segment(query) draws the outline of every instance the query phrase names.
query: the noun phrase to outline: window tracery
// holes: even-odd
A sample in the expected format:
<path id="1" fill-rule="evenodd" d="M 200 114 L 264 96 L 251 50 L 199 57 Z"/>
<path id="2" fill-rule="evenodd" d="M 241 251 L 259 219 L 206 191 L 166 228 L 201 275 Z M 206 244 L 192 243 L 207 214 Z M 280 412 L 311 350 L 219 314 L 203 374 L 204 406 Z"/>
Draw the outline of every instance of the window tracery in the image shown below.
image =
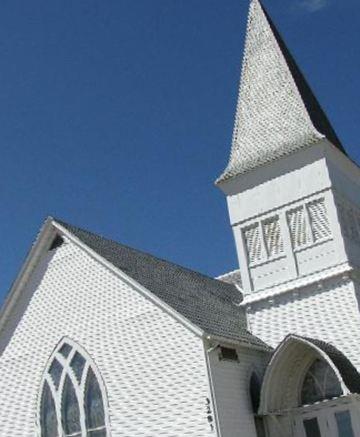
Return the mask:
<path id="1" fill-rule="evenodd" d="M 316 359 L 311 365 L 304 378 L 301 393 L 301 401 L 302 405 L 305 405 L 340 396 L 342 392 L 341 386 L 337 376 L 328 363 L 320 359 Z"/>
<path id="2" fill-rule="evenodd" d="M 104 405 L 104 391 L 96 367 L 84 351 L 69 341 L 65 341 L 55 352 L 45 374 L 42 389 L 39 419 L 40 433 L 41 437 L 109 437 Z"/>

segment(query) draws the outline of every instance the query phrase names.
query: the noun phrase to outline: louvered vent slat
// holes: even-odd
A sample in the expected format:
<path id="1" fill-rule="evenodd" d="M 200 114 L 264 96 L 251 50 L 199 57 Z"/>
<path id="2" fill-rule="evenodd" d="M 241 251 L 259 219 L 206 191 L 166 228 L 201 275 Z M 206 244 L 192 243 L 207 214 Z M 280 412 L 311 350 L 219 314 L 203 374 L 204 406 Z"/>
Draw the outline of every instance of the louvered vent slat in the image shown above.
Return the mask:
<path id="1" fill-rule="evenodd" d="M 298 248 L 308 243 L 309 239 L 308 236 L 308 231 L 304 213 L 304 209 L 302 206 L 292 210 L 288 212 L 288 220 L 290 231 L 292 241 L 294 248 Z"/>
<path id="2" fill-rule="evenodd" d="M 282 241 L 279 219 L 278 217 L 273 217 L 263 223 L 264 235 L 268 256 L 275 256 L 281 253 L 284 249 L 283 240 Z"/>
<path id="3" fill-rule="evenodd" d="M 250 227 L 245 230 L 244 233 L 249 261 L 251 263 L 255 262 L 261 259 L 262 255 L 262 247 L 260 235 L 260 228 L 259 223 L 255 225 Z"/>
<path id="4" fill-rule="evenodd" d="M 331 234 L 330 226 L 324 199 L 320 199 L 310 203 L 307 206 L 312 230 L 314 239 L 314 241 L 317 241 L 327 237 Z"/>

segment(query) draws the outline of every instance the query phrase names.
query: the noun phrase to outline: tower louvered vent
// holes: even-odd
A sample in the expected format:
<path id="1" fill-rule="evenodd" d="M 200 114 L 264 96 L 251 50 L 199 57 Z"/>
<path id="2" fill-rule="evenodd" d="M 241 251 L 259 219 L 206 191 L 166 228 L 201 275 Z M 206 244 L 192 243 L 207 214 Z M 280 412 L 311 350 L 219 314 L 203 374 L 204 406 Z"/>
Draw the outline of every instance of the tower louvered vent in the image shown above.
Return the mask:
<path id="1" fill-rule="evenodd" d="M 317 241 L 327 237 L 330 235 L 331 231 L 325 204 L 324 199 L 320 199 L 312 202 L 307 205 L 313 236 L 315 241 Z"/>
<path id="2" fill-rule="evenodd" d="M 244 235 L 246 243 L 249 262 L 252 263 L 257 261 L 261 259 L 262 255 L 262 246 L 260 236 L 260 227 L 258 223 L 244 230 Z"/>
<path id="3" fill-rule="evenodd" d="M 308 232 L 307 225 L 305 217 L 305 212 L 303 206 L 292 210 L 288 212 L 288 220 L 292 242 L 295 249 L 303 246 L 307 244 L 309 240 L 308 236 Z"/>
<path id="4" fill-rule="evenodd" d="M 278 255 L 284 250 L 283 241 L 281 236 L 281 232 L 280 225 L 278 217 L 274 217 L 263 222 L 264 237 L 268 255 L 270 257 Z"/>

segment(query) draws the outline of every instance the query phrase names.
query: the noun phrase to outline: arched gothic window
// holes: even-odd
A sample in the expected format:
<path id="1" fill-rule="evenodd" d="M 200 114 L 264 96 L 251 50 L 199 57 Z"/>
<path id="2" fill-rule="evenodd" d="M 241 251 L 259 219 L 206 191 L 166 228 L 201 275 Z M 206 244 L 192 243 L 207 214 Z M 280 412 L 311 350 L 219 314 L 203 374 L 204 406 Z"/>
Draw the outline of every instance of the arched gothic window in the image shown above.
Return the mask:
<path id="1" fill-rule="evenodd" d="M 249 389 L 250 397 L 252 408 L 254 415 L 254 419 L 256 431 L 258 437 L 266 437 L 265 428 L 263 417 L 257 415 L 260 403 L 261 387 L 261 382 L 256 372 L 253 372 L 250 379 Z"/>
<path id="2" fill-rule="evenodd" d="M 104 393 L 99 374 L 93 362 L 83 350 L 69 340 L 65 340 L 59 346 L 55 352 L 45 374 L 42 389 L 39 419 L 40 433 L 41 437 L 108 437 L 109 433 L 105 414 Z"/>
<path id="3" fill-rule="evenodd" d="M 334 371 L 327 362 L 321 359 L 316 359 L 309 368 L 304 378 L 301 393 L 301 401 L 302 405 L 310 404 L 327 399 L 338 397 L 342 394 L 341 386 L 337 376 Z"/>
<path id="4" fill-rule="evenodd" d="M 249 388 L 252 407 L 254 413 L 256 414 L 258 410 L 260 402 L 261 383 L 259 378 L 257 374 L 253 372 L 250 379 L 250 386 Z"/>

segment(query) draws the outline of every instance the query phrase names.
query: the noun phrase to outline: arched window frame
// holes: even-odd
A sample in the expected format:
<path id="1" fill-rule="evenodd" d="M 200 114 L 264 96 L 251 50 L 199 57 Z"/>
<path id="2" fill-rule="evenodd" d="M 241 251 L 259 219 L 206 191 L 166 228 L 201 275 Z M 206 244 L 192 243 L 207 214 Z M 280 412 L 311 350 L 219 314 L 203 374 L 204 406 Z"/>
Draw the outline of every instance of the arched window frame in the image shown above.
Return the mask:
<path id="1" fill-rule="evenodd" d="M 260 404 L 261 390 L 261 384 L 262 378 L 261 380 L 260 373 L 254 368 L 252 368 L 249 374 L 248 379 L 248 391 L 250 404 L 252 412 L 256 415 L 258 411 L 258 408 Z M 253 392 L 253 383 L 255 377 L 259 389 L 258 398 L 259 399 L 254 399 Z M 258 402 L 258 407 L 256 408 L 254 404 Z"/>
<path id="2" fill-rule="evenodd" d="M 339 389 L 339 393 L 334 397 L 339 397 L 343 394 L 343 390 L 341 384 L 341 380 L 339 377 L 337 369 L 323 356 L 319 354 L 320 355 L 314 356 L 313 360 L 309 362 L 306 368 L 305 368 L 299 381 L 298 390 L 298 405 L 300 406 L 312 404 L 321 402 L 332 399 L 331 397 L 325 397 L 314 402 L 309 403 L 303 402 L 303 389 L 307 375 L 315 362 L 318 361 L 322 362 L 326 367 L 328 372 L 332 372 L 336 379 L 338 383 Z"/>
<path id="3" fill-rule="evenodd" d="M 254 424 L 257 436 L 262 437 L 267 435 L 266 426 L 263 416 L 259 415 L 258 412 L 261 399 L 261 395 L 262 381 L 261 374 L 255 367 L 251 367 L 248 373 L 248 391 L 249 405 L 251 410 L 253 414 Z M 255 381 L 257 385 L 256 389 L 258 389 L 257 398 L 258 399 L 254 399 L 253 386 L 253 381 Z M 257 409 L 255 404 L 258 404 Z"/>
<path id="4" fill-rule="evenodd" d="M 332 360 L 331 356 L 312 340 L 292 334 L 290 334 L 281 342 L 273 353 L 271 358 L 266 368 L 262 385 L 261 398 L 259 413 L 265 416 L 275 410 L 278 411 L 301 407 L 299 400 L 299 390 L 301 386 L 301 381 L 305 371 L 311 364 L 314 358 L 320 357 L 326 361 L 333 369 L 341 385 L 342 395 L 347 395 L 351 393 L 349 388 L 344 381 L 339 369 Z"/>
<path id="5" fill-rule="evenodd" d="M 63 337 L 55 348 L 46 365 L 38 395 L 37 408 L 37 422 L 38 436 L 41 437 L 42 433 L 42 400 L 45 383 L 47 383 L 50 389 L 55 405 L 57 420 L 58 436 L 61 437 L 65 436 L 62 423 L 62 397 L 66 376 L 69 376 L 75 390 L 80 410 L 80 415 L 81 437 L 87 437 L 89 431 L 86 427 L 85 402 L 87 377 L 89 368 L 92 370 L 97 380 L 101 393 L 104 412 L 104 417 L 106 433 L 106 437 L 111 437 L 108 401 L 108 397 L 103 379 L 97 366 L 87 351 L 75 341 L 68 337 Z M 81 383 L 79 384 L 75 374 L 70 364 L 77 351 L 85 360 L 85 364 L 82 372 Z M 49 373 L 52 364 L 54 359 L 58 360 L 63 367 L 58 389 L 56 390 L 55 385 Z M 68 344 L 71 348 L 70 352 L 67 358 L 63 357 L 60 351 L 64 344 Z"/>

